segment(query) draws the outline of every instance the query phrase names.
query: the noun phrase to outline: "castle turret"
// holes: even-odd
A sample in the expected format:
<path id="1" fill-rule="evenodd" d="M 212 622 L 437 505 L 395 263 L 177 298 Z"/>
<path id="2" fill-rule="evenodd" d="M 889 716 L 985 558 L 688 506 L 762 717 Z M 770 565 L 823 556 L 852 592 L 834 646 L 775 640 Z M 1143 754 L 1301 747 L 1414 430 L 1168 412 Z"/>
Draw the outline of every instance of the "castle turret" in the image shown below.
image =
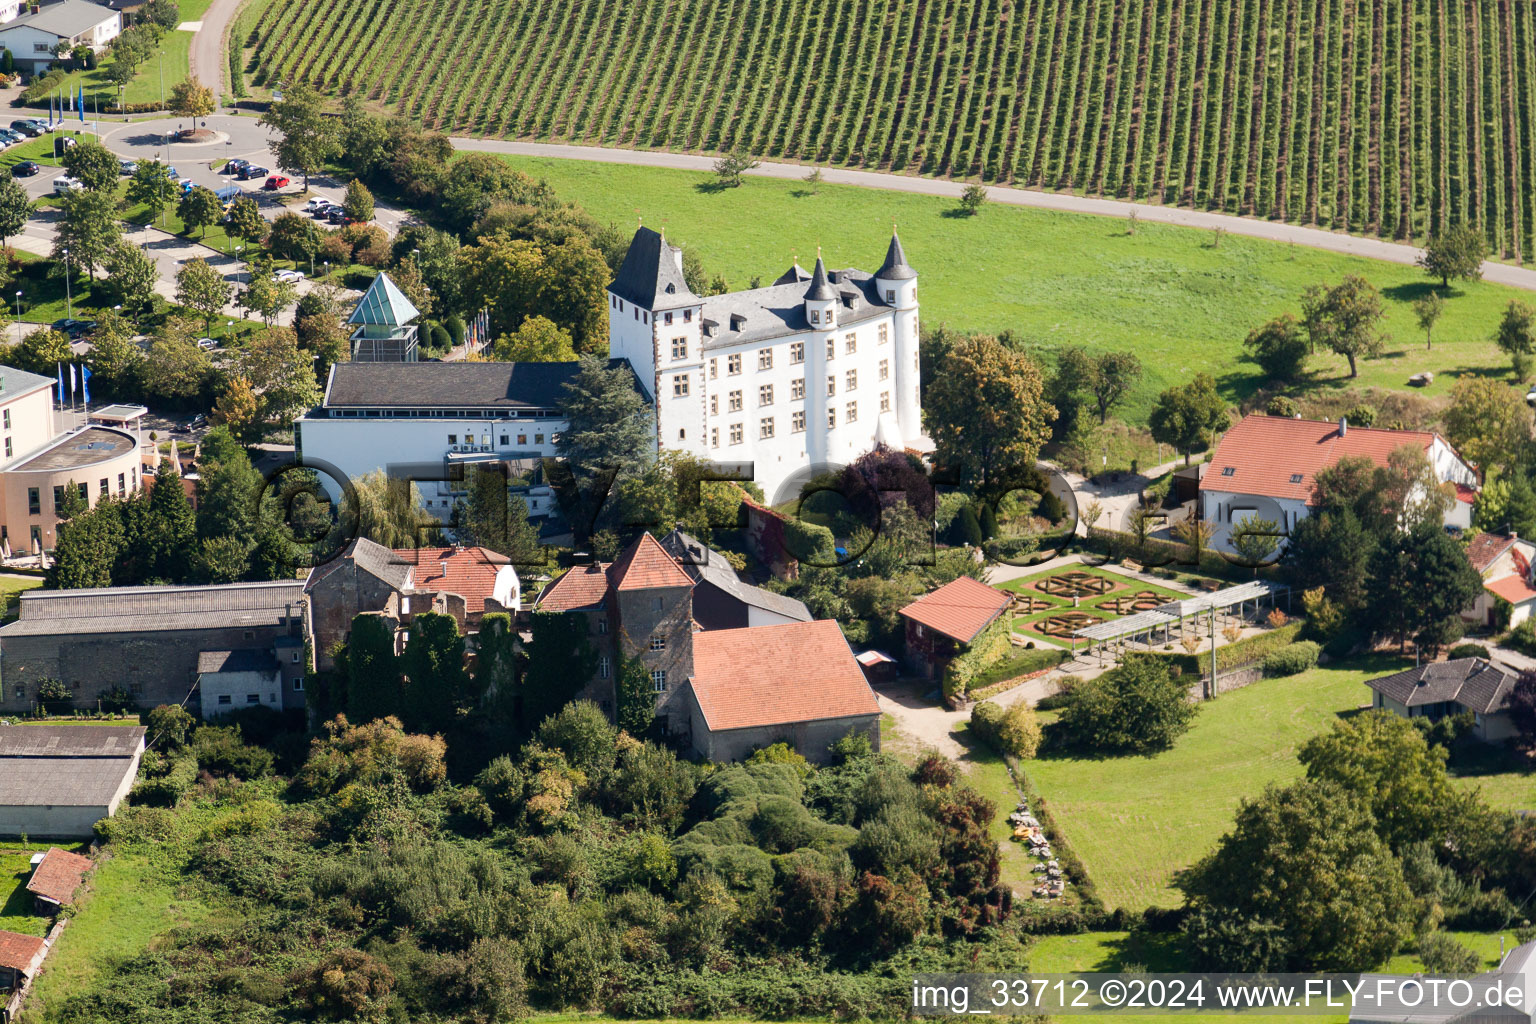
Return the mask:
<path id="1" fill-rule="evenodd" d="M 837 408 L 828 395 L 828 384 L 830 372 L 829 349 L 834 345 L 832 332 L 836 324 L 837 290 L 830 284 L 824 262 L 819 254 L 804 299 L 805 315 L 814 338 L 807 343 L 806 376 L 806 412 L 809 423 L 807 452 L 810 464 L 814 466 L 827 462 L 831 435 L 836 420 L 829 420 L 829 413 Z"/>
<path id="2" fill-rule="evenodd" d="M 921 434 L 918 303 L 917 298 L 917 272 L 908 264 L 898 235 L 893 231 L 885 261 L 874 277 L 881 299 L 894 309 L 893 341 L 895 348 L 895 409 L 903 439 L 909 443 Z"/>

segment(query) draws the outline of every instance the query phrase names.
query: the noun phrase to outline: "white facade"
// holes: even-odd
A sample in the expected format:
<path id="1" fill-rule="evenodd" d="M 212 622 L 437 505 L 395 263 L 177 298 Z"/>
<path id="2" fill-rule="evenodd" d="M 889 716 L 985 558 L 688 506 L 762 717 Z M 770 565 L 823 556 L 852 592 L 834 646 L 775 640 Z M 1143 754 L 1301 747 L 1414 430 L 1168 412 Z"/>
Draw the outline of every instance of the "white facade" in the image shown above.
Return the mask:
<path id="1" fill-rule="evenodd" d="M 0 46 L 10 50 L 19 68 L 38 73 L 56 58 L 55 49 L 61 45 L 67 49 L 86 44 L 98 52 L 122 32 L 121 13 L 85 0 L 68 0 L 43 6 L 38 14 L 21 15 L 20 5 L 5 0 L 0 5 Z"/>
<path id="2" fill-rule="evenodd" d="M 203 720 L 210 720 L 231 712 L 261 705 L 277 711 L 282 707 L 282 687 L 281 672 L 275 668 L 269 671 L 257 670 L 208 673 L 199 676 L 200 712 Z"/>
<path id="3" fill-rule="evenodd" d="M 831 465 L 847 465 L 880 443 L 899 449 L 917 444 L 920 436 L 917 281 L 894 238 L 886 266 L 874 276 L 853 270 L 827 272 L 819 257 L 813 275 L 795 267 L 771 286 L 704 298 L 693 295 L 682 281 L 682 252 L 643 228 L 609 292 L 610 356 L 627 359 L 656 408 L 657 451 L 677 450 L 722 463 L 746 465 L 772 505 L 789 499 L 803 481 Z M 631 264 L 642 247 L 653 247 L 652 263 L 632 274 Z"/>

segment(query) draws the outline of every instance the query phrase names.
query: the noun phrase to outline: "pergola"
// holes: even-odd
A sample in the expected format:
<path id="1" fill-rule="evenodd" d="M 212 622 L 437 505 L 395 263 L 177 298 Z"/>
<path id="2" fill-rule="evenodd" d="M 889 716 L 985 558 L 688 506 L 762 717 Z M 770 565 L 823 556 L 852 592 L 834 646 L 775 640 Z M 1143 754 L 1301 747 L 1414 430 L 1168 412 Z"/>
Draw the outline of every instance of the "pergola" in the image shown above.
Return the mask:
<path id="1" fill-rule="evenodd" d="M 1107 648 L 1113 645 L 1123 646 L 1143 636 L 1148 644 L 1160 630 L 1164 642 L 1169 641 L 1171 629 L 1176 626 L 1182 636 L 1185 621 L 1207 615 L 1211 616 L 1214 635 L 1214 614 L 1236 608 L 1240 613 L 1250 600 L 1256 611 L 1265 599 L 1274 604 L 1283 594 L 1289 603 L 1289 587 L 1285 584 L 1264 580 L 1254 580 L 1206 594 L 1196 595 L 1166 603 L 1155 609 L 1080 628 L 1072 634 L 1071 650 L 1076 654 L 1076 643 L 1079 639 L 1087 641 L 1087 650 L 1092 651 L 1096 647 L 1101 660 Z"/>

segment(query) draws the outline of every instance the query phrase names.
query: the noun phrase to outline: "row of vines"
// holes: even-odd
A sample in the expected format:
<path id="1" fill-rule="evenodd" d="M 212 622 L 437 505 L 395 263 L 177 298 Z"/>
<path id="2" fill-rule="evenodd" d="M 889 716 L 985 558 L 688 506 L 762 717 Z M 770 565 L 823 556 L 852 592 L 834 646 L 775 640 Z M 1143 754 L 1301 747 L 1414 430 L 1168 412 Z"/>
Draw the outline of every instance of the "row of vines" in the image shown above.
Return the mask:
<path id="1" fill-rule="evenodd" d="M 263 82 L 306 81 L 340 95 L 355 92 L 442 131 L 613 146 L 746 152 L 765 157 L 969 178 L 1251 214 L 1394 238 L 1419 238 L 1450 222 L 1482 223 L 1497 250 L 1520 259 L 1536 253 L 1536 6 L 1525 0 L 855 0 L 834 4 L 796 0 L 270 0 L 251 36 Z"/>

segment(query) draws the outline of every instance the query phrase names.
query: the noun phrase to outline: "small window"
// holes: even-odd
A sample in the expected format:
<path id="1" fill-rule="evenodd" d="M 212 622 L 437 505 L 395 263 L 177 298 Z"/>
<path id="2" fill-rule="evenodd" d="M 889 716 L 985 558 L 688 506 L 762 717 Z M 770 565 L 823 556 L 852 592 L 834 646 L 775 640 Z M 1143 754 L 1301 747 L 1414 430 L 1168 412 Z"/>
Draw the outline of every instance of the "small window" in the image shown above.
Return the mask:
<path id="1" fill-rule="evenodd" d="M 7 430 L 11 428 L 11 414 L 9 408 L 0 411 L 0 414 L 3 414 L 3 421 L 0 421 L 0 426 Z"/>
<path id="2" fill-rule="evenodd" d="M 545 440 L 545 435 L 541 433 L 534 434 L 534 444 L 539 445 L 543 445 Z"/>
<path id="3" fill-rule="evenodd" d="M 260 694 L 246 694 L 246 704 L 260 704 Z"/>
<path id="4" fill-rule="evenodd" d="M 709 375 L 712 380 L 718 377 L 718 358 L 711 358 L 709 362 Z"/>
<path id="5" fill-rule="evenodd" d="M 771 417 L 765 417 L 760 422 L 760 439 L 769 439 L 773 437 L 775 432 L 774 425 L 774 419 Z"/>
<path id="6" fill-rule="evenodd" d="M 674 338 L 671 343 L 672 358 L 676 360 L 687 359 L 687 342 L 685 338 Z M 668 314 L 668 320 L 670 323 L 670 314 Z"/>
<path id="7" fill-rule="evenodd" d="M 880 400 L 880 409 L 882 413 L 891 412 L 891 407 L 890 392 L 882 392 Z"/>
<path id="8" fill-rule="evenodd" d="M 829 429 L 836 428 L 836 415 L 835 410 L 829 409 L 827 415 L 827 425 Z"/>
<path id="9" fill-rule="evenodd" d="M 846 390 L 852 391 L 857 389 L 857 370 L 848 370 L 846 376 Z"/>
<path id="10" fill-rule="evenodd" d="M 117 488 L 120 496 L 125 494 L 125 474 L 119 472 L 117 479 Z"/>
<path id="11" fill-rule="evenodd" d="M 649 649 L 653 652 L 658 652 L 666 650 L 666 641 L 665 637 L 657 635 L 650 638 L 649 645 Z"/>
<path id="12" fill-rule="evenodd" d="M 846 422 L 852 423 L 857 421 L 857 402 L 849 402 L 846 406 Z"/>
<path id="13" fill-rule="evenodd" d="M 828 338 L 826 342 L 826 358 L 830 361 L 834 359 L 836 354 L 835 346 L 835 342 L 832 338 Z"/>
<path id="14" fill-rule="evenodd" d="M 718 415 L 718 395 L 710 395 L 710 411 L 711 415 Z"/>
<path id="15" fill-rule="evenodd" d="M 509 444 L 509 435 L 505 434 L 500 434 L 500 445 L 504 447 Z"/>
<path id="16" fill-rule="evenodd" d="M 764 370 L 771 369 L 773 365 L 773 350 L 770 348 L 764 348 L 759 350 L 758 355 L 758 370 Z"/>
<path id="17" fill-rule="evenodd" d="M 232 705 L 232 696 L 227 694 L 218 695 L 217 702 L 220 705 Z"/>
<path id="18" fill-rule="evenodd" d="M 659 611 L 663 610 L 663 600 L 660 596 L 653 598 L 653 611 Z"/>
<path id="19" fill-rule="evenodd" d="M 791 364 L 802 364 L 805 359 L 805 347 L 803 342 L 795 342 L 790 344 L 790 360 Z"/>
<path id="20" fill-rule="evenodd" d="M 458 443 L 458 435 L 454 434 L 448 434 L 448 442 L 450 445 L 454 445 Z"/>
<path id="21" fill-rule="evenodd" d="M 1303 480 L 1303 474 L 1299 473 L 1293 473 L 1290 477 L 1290 484 L 1300 484 Z"/>
<path id="22" fill-rule="evenodd" d="M 1226 466 L 1228 467 L 1223 467 L 1221 475 L 1224 477 L 1229 477 L 1235 475 L 1235 466 Z"/>
<path id="23" fill-rule="evenodd" d="M 292 689 L 296 692 L 302 692 L 304 689 L 304 684 L 303 677 L 301 676 L 293 679 Z"/>
<path id="24" fill-rule="evenodd" d="M 835 375 L 828 375 L 827 380 L 827 396 L 835 396 L 836 392 L 836 380 Z"/>
<path id="25" fill-rule="evenodd" d="M 8 437 L 4 437 L 4 454 L 7 459 L 13 456 L 13 445 L 12 438 Z"/>
<path id="26" fill-rule="evenodd" d="M 609 678 L 611 665 L 610 660 L 607 656 L 601 656 L 599 663 L 599 677 L 603 679 Z"/>
<path id="27" fill-rule="evenodd" d="M 727 356 L 727 372 L 731 375 L 737 375 L 741 373 L 742 367 L 742 357 L 739 353 Z"/>
<path id="28" fill-rule="evenodd" d="M 601 635 L 606 635 L 608 631 L 608 623 L 606 619 L 598 619 L 598 633 Z"/>
<path id="29" fill-rule="evenodd" d="M 690 380 L 688 374 L 679 374 L 673 377 L 673 387 L 674 397 L 688 397 L 690 389 Z"/>
<path id="30" fill-rule="evenodd" d="M 885 293 L 886 303 L 894 303 L 895 299 L 895 289 L 886 289 Z"/>
<path id="31" fill-rule="evenodd" d="M 804 411 L 796 411 L 791 414 L 791 424 L 792 432 L 797 433 L 804 432 L 806 428 L 806 415 Z"/>
<path id="32" fill-rule="evenodd" d="M 520 447 L 527 444 L 527 434 L 518 434 L 517 437 L 517 443 Z"/>
<path id="33" fill-rule="evenodd" d="M 819 312 L 814 310 L 810 311 L 810 322 L 813 324 L 819 324 Z"/>
<path id="34" fill-rule="evenodd" d="M 854 354 L 856 351 L 856 335 L 850 333 L 845 336 L 845 354 Z"/>
<path id="35" fill-rule="evenodd" d="M 654 692 L 660 693 L 666 691 L 666 680 L 667 674 L 665 670 L 652 670 L 651 675 Z"/>
<path id="36" fill-rule="evenodd" d="M 772 406 L 774 398 L 773 391 L 773 386 L 770 384 L 760 386 L 759 391 L 759 406 Z"/>
<path id="37" fill-rule="evenodd" d="M 743 406 L 742 390 L 734 390 L 729 393 L 728 398 L 728 411 L 732 412 L 736 412 L 741 410 Z"/>
<path id="38" fill-rule="evenodd" d="M 691 322 L 692 316 L 692 309 L 684 310 L 683 317 L 685 323 Z"/>
<path id="39" fill-rule="evenodd" d="M 736 423 L 729 426 L 729 443 L 732 445 L 740 445 L 743 441 L 744 433 L 742 424 Z"/>
<path id="40" fill-rule="evenodd" d="M 889 378 L 889 359 L 881 359 L 878 365 L 878 374 L 879 380 L 883 381 Z"/>
<path id="41" fill-rule="evenodd" d="M 711 428 L 710 435 L 710 446 L 713 448 L 719 448 L 719 428 Z"/>
<path id="42" fill-rule="evenodd" d="M 291 663 L 298 664 L 301 656 L 299 651 L 293 651 L 291 654 Z"/>
<path id="43" fill-rule="evenodd" d="M 670 326 L 673 321 L 673 313 L 669 311 L 664 313 L 664 324 Z"/>
<path id="44" fill-rule="evenodd" d="M 791 382 L 791 400 L 803 400 L 805 396 L 805 378 L 800 378 Z"/>
<path id="45" fill-rule="evenodd" d="M 888 324 L 883 323 L 878 325 L 877 334 L 877 343 L 881 345 L 887 344 L 889 340 Z"/>
<path id="46" fill-rule="evenodd" d="M 16 685 L 13 690 L 14 699 L 19 700 L 24 700 L 25 692 L 24 686 Z"/>

